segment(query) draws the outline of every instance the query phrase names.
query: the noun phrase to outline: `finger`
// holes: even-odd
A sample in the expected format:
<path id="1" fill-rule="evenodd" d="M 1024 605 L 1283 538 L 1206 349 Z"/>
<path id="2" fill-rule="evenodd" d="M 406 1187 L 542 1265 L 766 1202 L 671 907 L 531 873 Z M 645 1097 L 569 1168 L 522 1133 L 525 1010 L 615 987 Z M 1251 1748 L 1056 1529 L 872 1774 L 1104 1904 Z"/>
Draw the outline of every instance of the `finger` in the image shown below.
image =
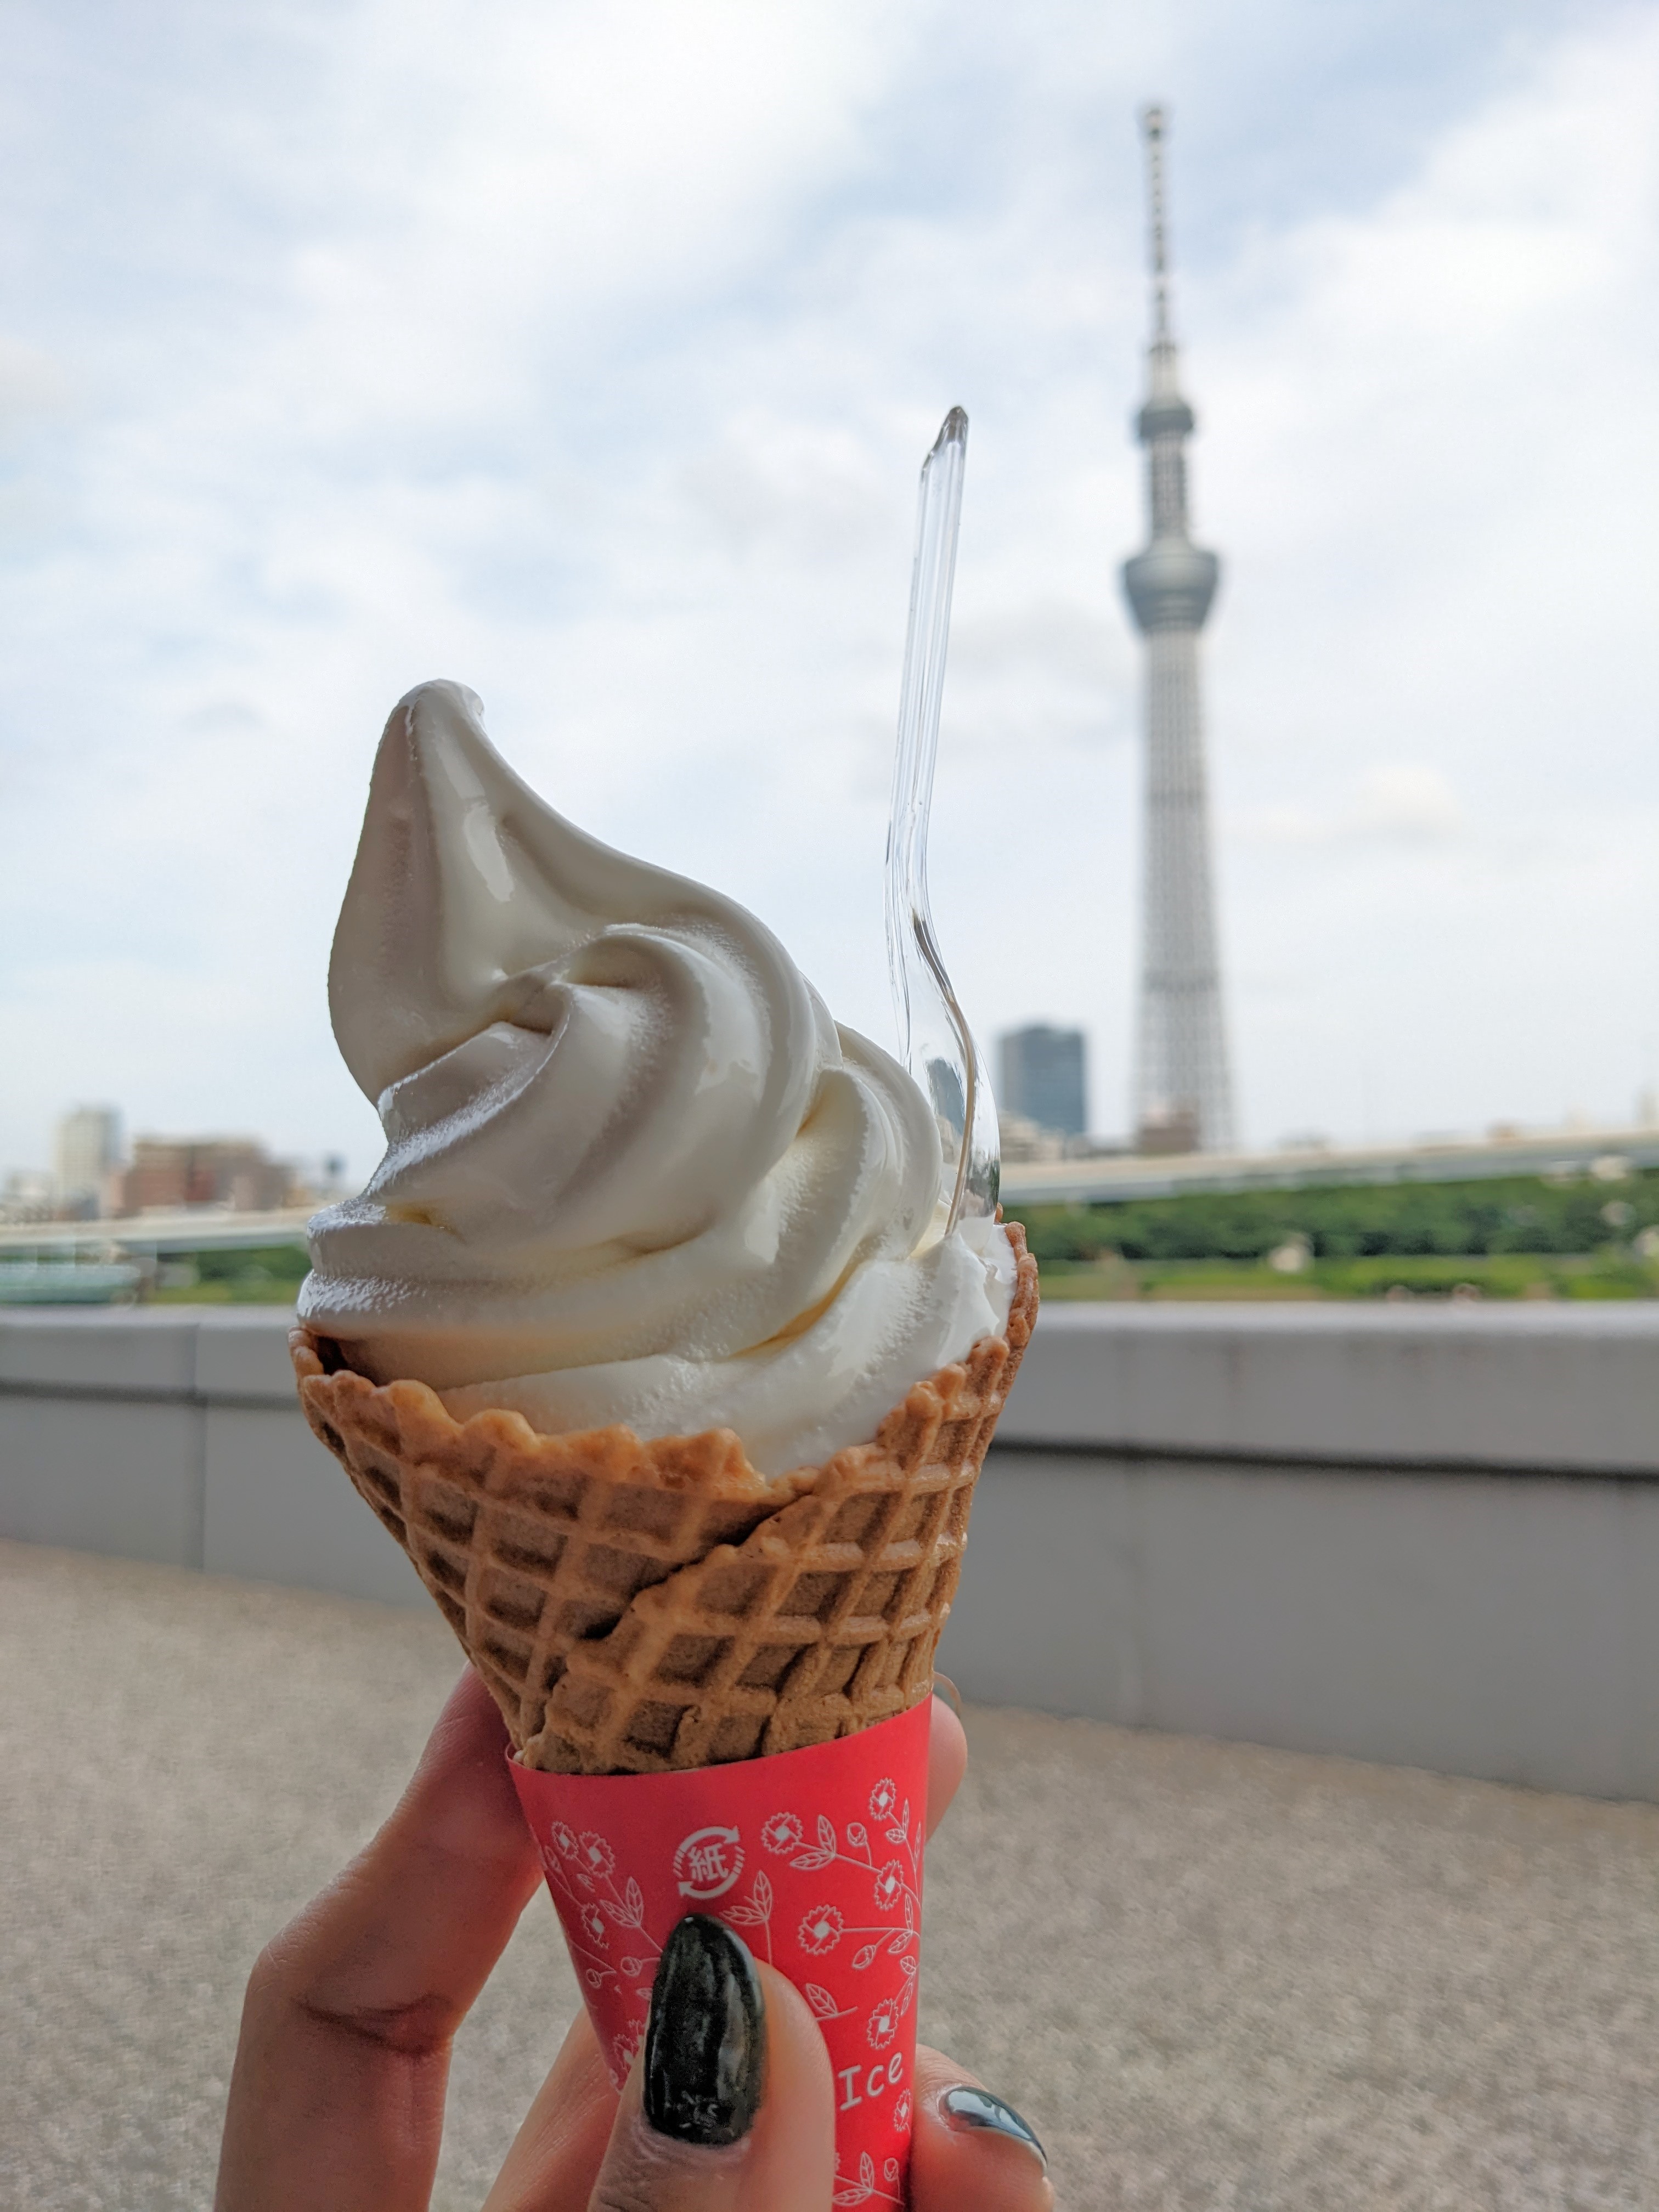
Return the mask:
<path id="1" fill-rule="evenodd" d="M 606 2150 L 618 2106 L 591 2021 L 585 2010 L 574 2020 L 553 2067 L 530 2108 L 482 2212 L 586 2212 Z"/>
<path id="2" fill-rule="evenodd" d="M 440 2139 L 450 2039 L 501 1952 L 538 1877 L 538 1863 L 504 1764 L 505 1730 L 487 1692 L 470 1668 L 450 1697 L 402 1801 L 368 1850 L 265 1950 L 250 1980 L 230 2092 L 216 2203 L 222 2212 L 258 2212 L 303 2204 L 321 2212 L 398 2212 L 427 2204 Z"/>
<path id="3" fill-rule="evenodd" d="M 919 2045 L 916 2055 L 915 2131 L 909 2186 L 913 2212 L 959 2212 L 970 2205 L 975 2212 L 1052 2212 L 1054 2198 L 1042 2146 L 1027 2122 L 1002 2100 L 988 2094 L 966 2070 L 937 2051 Z"/>
<path id="4" fill-rule="evenodd" d="M 966 1735 L 960 1719 L 942 1698 L 935 1695 L 932 1701 L 928 1761 L 927 1834 L 931 1836 L 942 1820 L 963 1778 L 968 1755 Z"/>
<path id="5" fill-rule="evenodd" d="M 673 1931 L 659 1965 L 644 2048 L 628 2080 L 590 2203 L 590 2212 L 823 2212 L 834 2191 L 834 2087 L 823 2037 L 802 1997 L 781 1975 L 756 1963 L 740 1940 L 717 1921 L 690 1915 Z M 523 2212 L 542 2212 L 542 2199 L 525 2197 Z"/>

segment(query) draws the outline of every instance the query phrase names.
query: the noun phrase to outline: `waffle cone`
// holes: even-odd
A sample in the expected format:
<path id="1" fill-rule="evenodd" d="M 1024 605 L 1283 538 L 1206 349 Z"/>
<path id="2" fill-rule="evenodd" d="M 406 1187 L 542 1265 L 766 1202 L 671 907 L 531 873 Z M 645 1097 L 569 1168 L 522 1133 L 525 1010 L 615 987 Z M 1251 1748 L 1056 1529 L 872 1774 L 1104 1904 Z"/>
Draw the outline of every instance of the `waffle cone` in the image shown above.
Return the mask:
<path id="1" fill-rule="evenodd" d="M 543 1437 L 514 1412 L 489 1411 L 459 1424 L 427 1385 L 408 1380 L 377 1386 L 343 1366 L 342 1347 L 299 1328 L 289 1340 L 307 1420 L 406 1553 L 499 1705 L 522 1762 L 535 1769 L 594 1774 L 681 1770 L 785 1752 L 852 1734 L 908 1709 L 931 1691 L 934 1651 L 957 1586 L 974 1485 L 1036 1315 L 1036 1268 L 1018 1224 L 1008 1224 L 1018 1267 L 1007 1331 L 915 1384 L 867 1443 L 775 1479 L 757 1473 L 731 1430 L 641 1442 L 624 1425 Z"/>

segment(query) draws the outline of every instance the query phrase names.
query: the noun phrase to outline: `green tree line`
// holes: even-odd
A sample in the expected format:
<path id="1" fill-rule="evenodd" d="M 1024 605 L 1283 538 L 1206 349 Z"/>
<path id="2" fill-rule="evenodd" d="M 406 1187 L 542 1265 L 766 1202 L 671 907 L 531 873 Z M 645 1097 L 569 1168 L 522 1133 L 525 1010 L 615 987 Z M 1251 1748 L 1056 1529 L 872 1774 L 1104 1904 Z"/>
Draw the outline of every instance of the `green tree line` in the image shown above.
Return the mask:
<path id="1" fill-rule="evenodd" d="M 1659 1222 L 1659 1171 L 1648 1171 L 1613 1184 L 1585 1178 L 1563 1183 L 1529 1176 L 1464 1182 L 1321 1187 L 1296 1190 L 1200 1194 L 1094 1205 L 1012 1206 L 1039 1261 L 1091 1261 L 1115 1251 L 1128 1260 L 1260 1259 L 1292 1238 L 1302 1237 L 1318 1258 L 1427 1255 L 1583 1254 L 1631 1239 Z"/>

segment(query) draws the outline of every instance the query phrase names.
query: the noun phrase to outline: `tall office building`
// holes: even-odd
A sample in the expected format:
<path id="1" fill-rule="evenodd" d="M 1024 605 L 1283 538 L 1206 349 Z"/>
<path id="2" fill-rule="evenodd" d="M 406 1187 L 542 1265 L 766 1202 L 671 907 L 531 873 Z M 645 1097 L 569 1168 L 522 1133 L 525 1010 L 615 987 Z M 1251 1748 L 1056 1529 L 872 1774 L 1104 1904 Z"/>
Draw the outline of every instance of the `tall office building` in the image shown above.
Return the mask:
<path id="1" fill-rule="evenodd" d="M 79 1107 L 60 1118 L 56 1131 L 55 1164 L 58 1202 L 62 1212 L 76 1216 L 97 1216 L 105 1210 L 110 1177 L 118 1165 L 120 1155 L 120 1122 L 116 1109 L 106 1107 Z"/>
<path id="2" fill-rule="evenodd" d="M 1148 387 L 1135 427 L 1147 455 L 1148 545 L 1123 566 L 1124 591 L 1146 645 L 1145 818 L 1142 941 L 1134 1100 L 1138 1148 L 1145 1152 L 1218 1151 L 1233 1143 L 1233 1118 L 1213 904 L 1197 641 L 1219 580 L 1218 556 L 1193 544 L 1188 532 L 1185 445 L 1196 421 L 1178 386 L 1176 350 L 1170 318 L 1163 159 L 1167 120 L 1162 109 L 1151 106 L 1141 116 L 1147 162 L 1152 331 L 1147 355 Z"/>
<path id="3" fill-rule="evenodd" d="M 1087 1128 L 1084 1032 L 1035 1024 L 1001 1037 L 999 1103 L 1011 1114 L 1019 1115 L 1042 1129 L 1068 1135 L 1082 1135 Z"/>

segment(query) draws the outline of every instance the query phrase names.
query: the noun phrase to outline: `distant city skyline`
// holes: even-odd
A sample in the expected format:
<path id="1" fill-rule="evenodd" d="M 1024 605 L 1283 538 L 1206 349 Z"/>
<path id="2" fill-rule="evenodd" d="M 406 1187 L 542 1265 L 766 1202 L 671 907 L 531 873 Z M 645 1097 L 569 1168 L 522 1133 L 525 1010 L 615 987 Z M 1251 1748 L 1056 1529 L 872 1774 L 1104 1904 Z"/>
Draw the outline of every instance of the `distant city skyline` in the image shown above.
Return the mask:
<path id="1" fill-rule="evenodd" d="M 1123 1141 L 1087 1128 L 1087 1100 L 1055 1106 L 1042 1096 L 1044 1081 L 1075 1085 L 1084 1033 L 1037 1022 L 998 1039 L 998 1062 L 1006 1104 L 1002 1115 L 1011 1204 L 1043 1202 L 1064 1191 L 1073 1198 L 1397 1181 L 1431 1182 L 1526 1174 L 1613 1182 L 1659 1162 L 1659 1097 L 1640 1094 L 1632 1119 L 1527 1126 L 1504 1121 L 1480 1132 L 1425 1131 L 1350 1147 L 1311 1131 L 1229 1156 L 1190 1153 L 1150 1158 Z M 298 1220 L 360 1183 L 337 1153 L 307 1162 L 276 1158 L 259 1137 L 137 1138 L 105 1187 L 105 1203 L 94 1213 L 75 1204 L 53 1170 L 0 1165 L 0 1224 L 12 1249 L 61 1240 L 100 1243 L 100 1228 L 145 1244 L 152 1224 L 171 1249 L 187 1249 L 188 1223 L 201 1220 L 204 1237 L 216 1245 L 237 1243 L 239 1220 L 261 1221 L 279 1212 Z M 1027 1091 L 1024 1073 L 1009 1079 L 1008 1046 L 1027 1054 L 1039 1087 Z M 59 1151 L 78 1116 L 119 1116 L 118 1109 L 76 1108 L 59 1119 Z M 1079 1131 L 1059 1125 L 1080 1119 Z"/>
<path id="2" fill-rule="evenodd" d="M 59 1116 L 54 1128 L 52 1169 L 0 1164 L 0 1223 L 125 1219 L 148 1213 L 207 1209 L 258 1213 L 323 1201 L 340 1194 L 348 1165 L 343 1154 L 329 1154 L 308 1164 L 275 1155 L 264 1139 L 251 1134 L 134 1135 L 130 1146 L 124 1143 L 121 1109 L 105 1104 L 73 1106 Z"/>

